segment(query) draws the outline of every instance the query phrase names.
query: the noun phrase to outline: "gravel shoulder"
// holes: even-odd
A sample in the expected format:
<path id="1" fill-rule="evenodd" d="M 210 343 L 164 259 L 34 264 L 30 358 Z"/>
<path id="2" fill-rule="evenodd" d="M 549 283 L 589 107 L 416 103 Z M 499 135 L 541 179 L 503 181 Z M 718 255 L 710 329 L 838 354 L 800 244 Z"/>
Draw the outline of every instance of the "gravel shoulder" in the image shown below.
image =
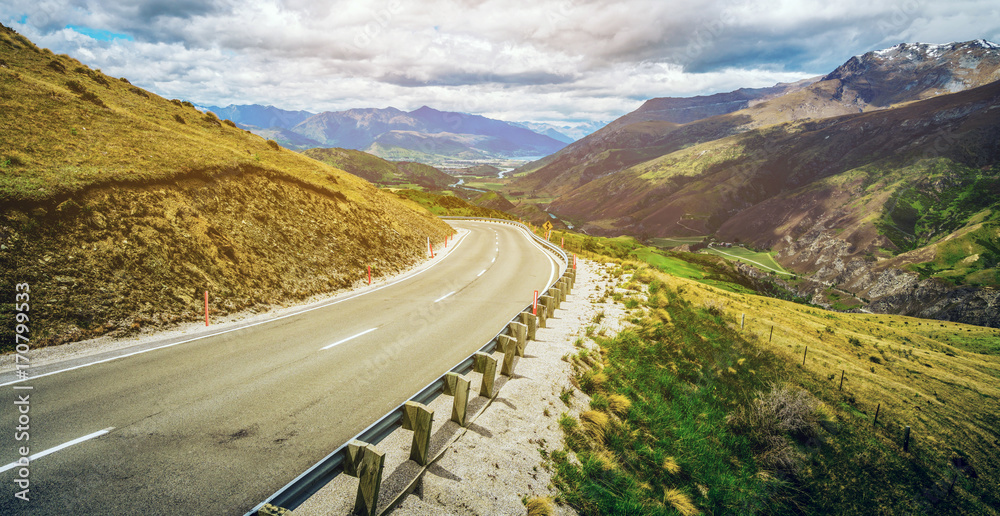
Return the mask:
<path id="1" fill-rule="evenodd" d="M 551 484 L 552 472 L 546 467 L 544 455 L 563 448 L 563 434 L 558 422 L 561 413 L 566 412 L 575 417 L 589 406 L 589 399 L 571 384 L 572 367 L 562 358 L 577 352 L 580 346 L 594 346 L 585 335 L 588 326 L 593 325 L 595 333 L 613 334 L 620 330 L 626 309 L 602 294 L 619 283 L 607 272 L 612 266 L 579 259 L 576 286 L 546 327 L 538 330 L 535 341 L 528 341 L 524 356 L 516 362 L 514 375 L 510 378 L 499 376 L 495 388 L 500 390 L 491 404 L 481 395 L 469 400 L 470 425 L 465 429 L 450 421 L 452 397 L 440 396 L 428 406 L 434 411 L 434 428 L 430 451 L 431 458 L 440 455 L 424 472 L 415 462 L 407 460 L 412 432 L 397 430 L 377 446 L 386 456 L 378 507 L 381 512 L 393 505 L 392 515 L 525 515 L 525 501 L 532 498 L 555 498 L 559 492 Z M 293 512 L 297 515 L 340 515 L 350 513 L 356 496 L 358 479 L 340 475 Z M 554 514 L 567 515 L 577 514 L 572 508 L 553 504 Z M 477 394 L 482 375 L 471 372 L 472 391 Z M 559 397 L 565 392 L 572 392 L 566 404 Z M 599 324 L 593 322 L 598 314 L 604 312 Z"/>

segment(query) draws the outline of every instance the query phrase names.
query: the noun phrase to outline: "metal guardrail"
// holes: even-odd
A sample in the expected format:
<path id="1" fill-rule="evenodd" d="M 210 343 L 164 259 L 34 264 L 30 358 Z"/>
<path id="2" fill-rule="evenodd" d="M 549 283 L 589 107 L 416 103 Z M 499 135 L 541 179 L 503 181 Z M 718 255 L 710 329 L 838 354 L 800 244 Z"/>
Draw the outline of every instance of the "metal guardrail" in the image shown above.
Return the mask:
<path id="1" fill-rule="evenodd" d="M 478 217 L 441 216 L 440 216 L 439 218 L 446 220 L 476 220 L 507 224 L 519 227 L 525 230 L 533 239 L 541 244 L 548 250 L 554 254 L 563 261 L 563 266 L 560 272 L 560 276 L 565 272 L 566 268 L 569 264 L 569 260 L 567 255 L 560 247 L 537 235 L 528 227 L 522 223 L 506 219 Z"/>
<path id="2" fill-rule="evenodd" d="M 342 472 L 348 442 L 339 447 L 245 514 L 245 516 L 255 516 L 262 506 L 269 504 L 291 510 L 296 508 Z M 404 402 L 348 441 L 357 440 L 374 445 L 388 437 L 402 423 Z M 429 384 L 407 401 L 414 401 L 426 405 L 442 394 L 445 378 L 449 371 L 464 375 L 473 369 L 474 353 Z M 535 234 L 525 225 L 511 220 L 473 217 L 439 217 L 448 220 L 477 220 L 508 224 L 522 228 L 546 249 L 554 254 L 563 261 L 557 278 L 561 278 L 569 264 L 568 257 L 562 249 Z M 510 335 L 510 323 L 519 321 L 520 313 L 532 309 L 530 302 L 526 307 L 521 309 L 487 344 L 480 348 L 477 352 L 492 353 L 495 349 L 500 335 Z M 553 287 L 558 280 L 547 288 Z"/>

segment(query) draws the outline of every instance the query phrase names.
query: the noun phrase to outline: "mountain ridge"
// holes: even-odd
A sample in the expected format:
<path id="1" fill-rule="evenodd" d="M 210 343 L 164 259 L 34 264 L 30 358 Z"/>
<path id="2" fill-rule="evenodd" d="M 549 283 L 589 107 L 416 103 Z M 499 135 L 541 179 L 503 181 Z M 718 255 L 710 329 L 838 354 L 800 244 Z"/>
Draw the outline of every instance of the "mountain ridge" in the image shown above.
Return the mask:
<path id="1" fill-rule="evenodd" d="M 551 135 L 535 132 L 526 124 L 508 122 L 466 113 L 440 111 L 425 105 L 409 112 L 392 107 L 382 108 L 356 108 L 340 111 L 325 111 L 320 113 L 281 110 L 272 106 L 247 105 L 239 106 L 231 105 L 225 108 L 210 105 L 204 108 L 224 118 L 228 118 L 257 134 L 274 139 L 286 147 L 299 150 L 323 147 L 365 150 L 389 159 L 402 155 L 444 158 L 508 158 L 551 154 L 565 146 L 569 138 L 556 131 Z M 420 138 L 400 144 L 400 137 L 393 132 L 464 135 L 464 138 Z M 459 140 L 476 143 L 455 146 Z M 393 145 L 385 140 L 397 140 Z M 476 135 L 483 138 L 468 138 Z"/>

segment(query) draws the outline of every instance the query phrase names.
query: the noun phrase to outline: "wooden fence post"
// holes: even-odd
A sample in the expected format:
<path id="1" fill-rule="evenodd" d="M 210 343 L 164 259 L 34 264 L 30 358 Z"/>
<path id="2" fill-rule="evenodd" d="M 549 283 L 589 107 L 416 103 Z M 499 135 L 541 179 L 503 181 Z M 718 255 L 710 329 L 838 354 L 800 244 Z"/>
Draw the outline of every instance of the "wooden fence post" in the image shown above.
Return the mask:
<path id="1" fill-rule="evenodd" d="M 873 422 L 873 427 L 876 423 L 877 425 L 877 420 L 879 415 L 880 409 L 880 403 L 878 403 L 876 411 Z"/>
<path id="2" fill-rule="evenodd" d="M 516 355 L 523 358 L 526 345 L 527 336 L 527 326 L 521 323 L 513 322 L 509 324 L 512 336 L 513 334 L 518 345 Z"/>
<path id="3" fill-rule="evenodd" d="M 535 340 L 535 336 L 537 327 L 537 319 L 535 315 L 528 312 L 521 312 L 520 317 L 521 323 L 526 325 L 527 329 L 526 338 L 528 340 Z"/>
<path id="4" fill-rule="evenodd" d="M 496 373 L 497 360 L 491 356 L 482 352 L 477 352 L 474 356 L 474 372 L 482 373 L 482 379 L 480 391 L 480 395 L 488 398 L 492 398 L 493 389 Z"/>
<path id="5" fill-rule="evenodd" d="M 768 343 L 772 343 L 771 342 L 773 336 L 773 332 L 774 326 L 772 325 L 770 329 Z"/>
<path id="6" fill-rule="evenodd" d="M 428 462 L 428 455 L 433 417 L 433 411 L 428 409 L 425 405 L 411 401 L 407 401 L 404 406 L 402 428 L 406 430 L 414 431 L 409 458 L 422 466 L 426 466 Z"/>
<path id="7" fill-rule="evenodd" d="M 803 356 L 803 360 L 802 365 L 804 366 L 806 362 L 806 358 L 808 350 L 808 346 L 806 346 L 804 352 Z"/>
<path id="8" fill-rule="evenodd" d="M 509 377 L 513 375 L 514 365 L 514 358 L 517 352 L 517 341 L 512 337 L 505 335 L 501 335 L 497 337 L 498 345 L 498 349 L 504 353 L 504 356 L 501 370 L 501 374 Z"/>
<path id="9" fill-rule="evenodd" d="M 742 313 L 741 318 L 741 330 L 744 329 L 745 321 L 745 313 Z"/>
<path id="10" fill-rule="evenodd" d="M 454 397 L 453 407 L 451 420 L 463 427 L 466 427 L 466 422 L 468 402 L 470 386 L 470 380 L 464 376 L 454 372 L 448 372 L 445 377 L 445 382 L 443 390 L 443 394 Z"/>
<path id="11" fill-rule="evenodd" d="M 910 438 L 910 430 L 911 430 L 910 426 L 906 426 L 904 429 L 904 436 L 903 449 L 904 451 L 908 451 L 909 442 Z"/>
<path id="12" fill-rule="evenodd" d="M 347 457 L 344 464 L 344 471 L 347 475 L 359 478 L 359 485 L 354 510 L 354 514 L 363 514 L 367 516 L 375 516 L 384 463 L 384 453 L 380 451 L 373 445 L 356 440 L 352 440 L 347 446 Z"/>
<path id="13" fill-rule="evenodd" d="M 842 390 L 843 383 L 844 379 L 845 370 L 842 370 L 842 373 L 838 390 Z"/>

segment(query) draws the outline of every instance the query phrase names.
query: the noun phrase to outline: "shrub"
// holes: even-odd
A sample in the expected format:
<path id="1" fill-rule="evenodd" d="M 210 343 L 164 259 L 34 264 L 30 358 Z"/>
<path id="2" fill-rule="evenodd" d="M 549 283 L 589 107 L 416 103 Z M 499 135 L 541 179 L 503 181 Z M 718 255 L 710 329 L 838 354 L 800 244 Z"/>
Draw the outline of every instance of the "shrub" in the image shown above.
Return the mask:
<path id="1" fill-rule="evenodd" d="M 127 84 L 131 84 L 129 80 L 128 79 L 124 77 L 120 77 L 119 80 Z"/>
<path id="2" fill-rule="evenodd" d="M 95 94 L 89 91 L 85 91 L 81 96 L 82 99 L 93 103 L 98 106 L 103 108 L 107 108 L 106 104 Z"/>
<path id="3" fill-rule="evenodd" d="M 238 126 L 231 120 L 227 119 L 223 121 L 224 124 L 231 127 L 235 128 Z"/>
<path id="4" fill-rule="evenodd" d="M 274 140 L 269 140 L 271 139 L 267 140 L 267 144 L 274 150 L 280 150 L 280 145 Z"/>
<path id="5" fill-rule="evenodd" d="M 170 102 L 174 104 L 179 107 L 183 106 L 182 105 L 181 101 L 178 99 L 172 99 Z"/>
<path id="6" fill-rule="evenodd" d="M 793 473 L 798 470 L 799 456 L 785 436 L 790 435 L 814 435 L 815 431 L 817 401 L 803 389 L 792 390 L 774 385 L 769 393 L 760 392 L 750 404 L 738 408 L 729 418 L 729 423 L 736 432 L 745 434 L 752 443 L 756 457 L 763 467 Z"/>
<path id="7" fill-rule="evenodd" d="M 87 91 L 85 87 L 79 82 L 75 80 L 70 80 L 66 82 L 66 86 L 74 93 L 81 94 Z"/>
<path id="8" fill-rule="evenodd" d="M 187 101 L 184 101 L 180 103 L 182 104 L 180 105 L 191 108 L 194 108 L 194 106 L 191 102 Z"/>
<path id="9" fill-rule="evenodd" d="M 66 69 L 64 65 L 59 61 L 57 59 L 53 59 L 46 65 L 51 69 L 59 73 L 65 73 Z"/>
<path id="10" fill-rule="evenodd" d="M 145 98 L 149 98 L 149 96 L 143 89 L 136 87 L 132 87 L 128 89 L 132 93 Z"/>
<path id="11" fill-rule="evenodd" d="M 185 120 L 184 119 L 181 115 L 177 114 L 175 114 L 174 117 L 175 121 L 176 121 L 181 124 L 186 124 Z"/>

